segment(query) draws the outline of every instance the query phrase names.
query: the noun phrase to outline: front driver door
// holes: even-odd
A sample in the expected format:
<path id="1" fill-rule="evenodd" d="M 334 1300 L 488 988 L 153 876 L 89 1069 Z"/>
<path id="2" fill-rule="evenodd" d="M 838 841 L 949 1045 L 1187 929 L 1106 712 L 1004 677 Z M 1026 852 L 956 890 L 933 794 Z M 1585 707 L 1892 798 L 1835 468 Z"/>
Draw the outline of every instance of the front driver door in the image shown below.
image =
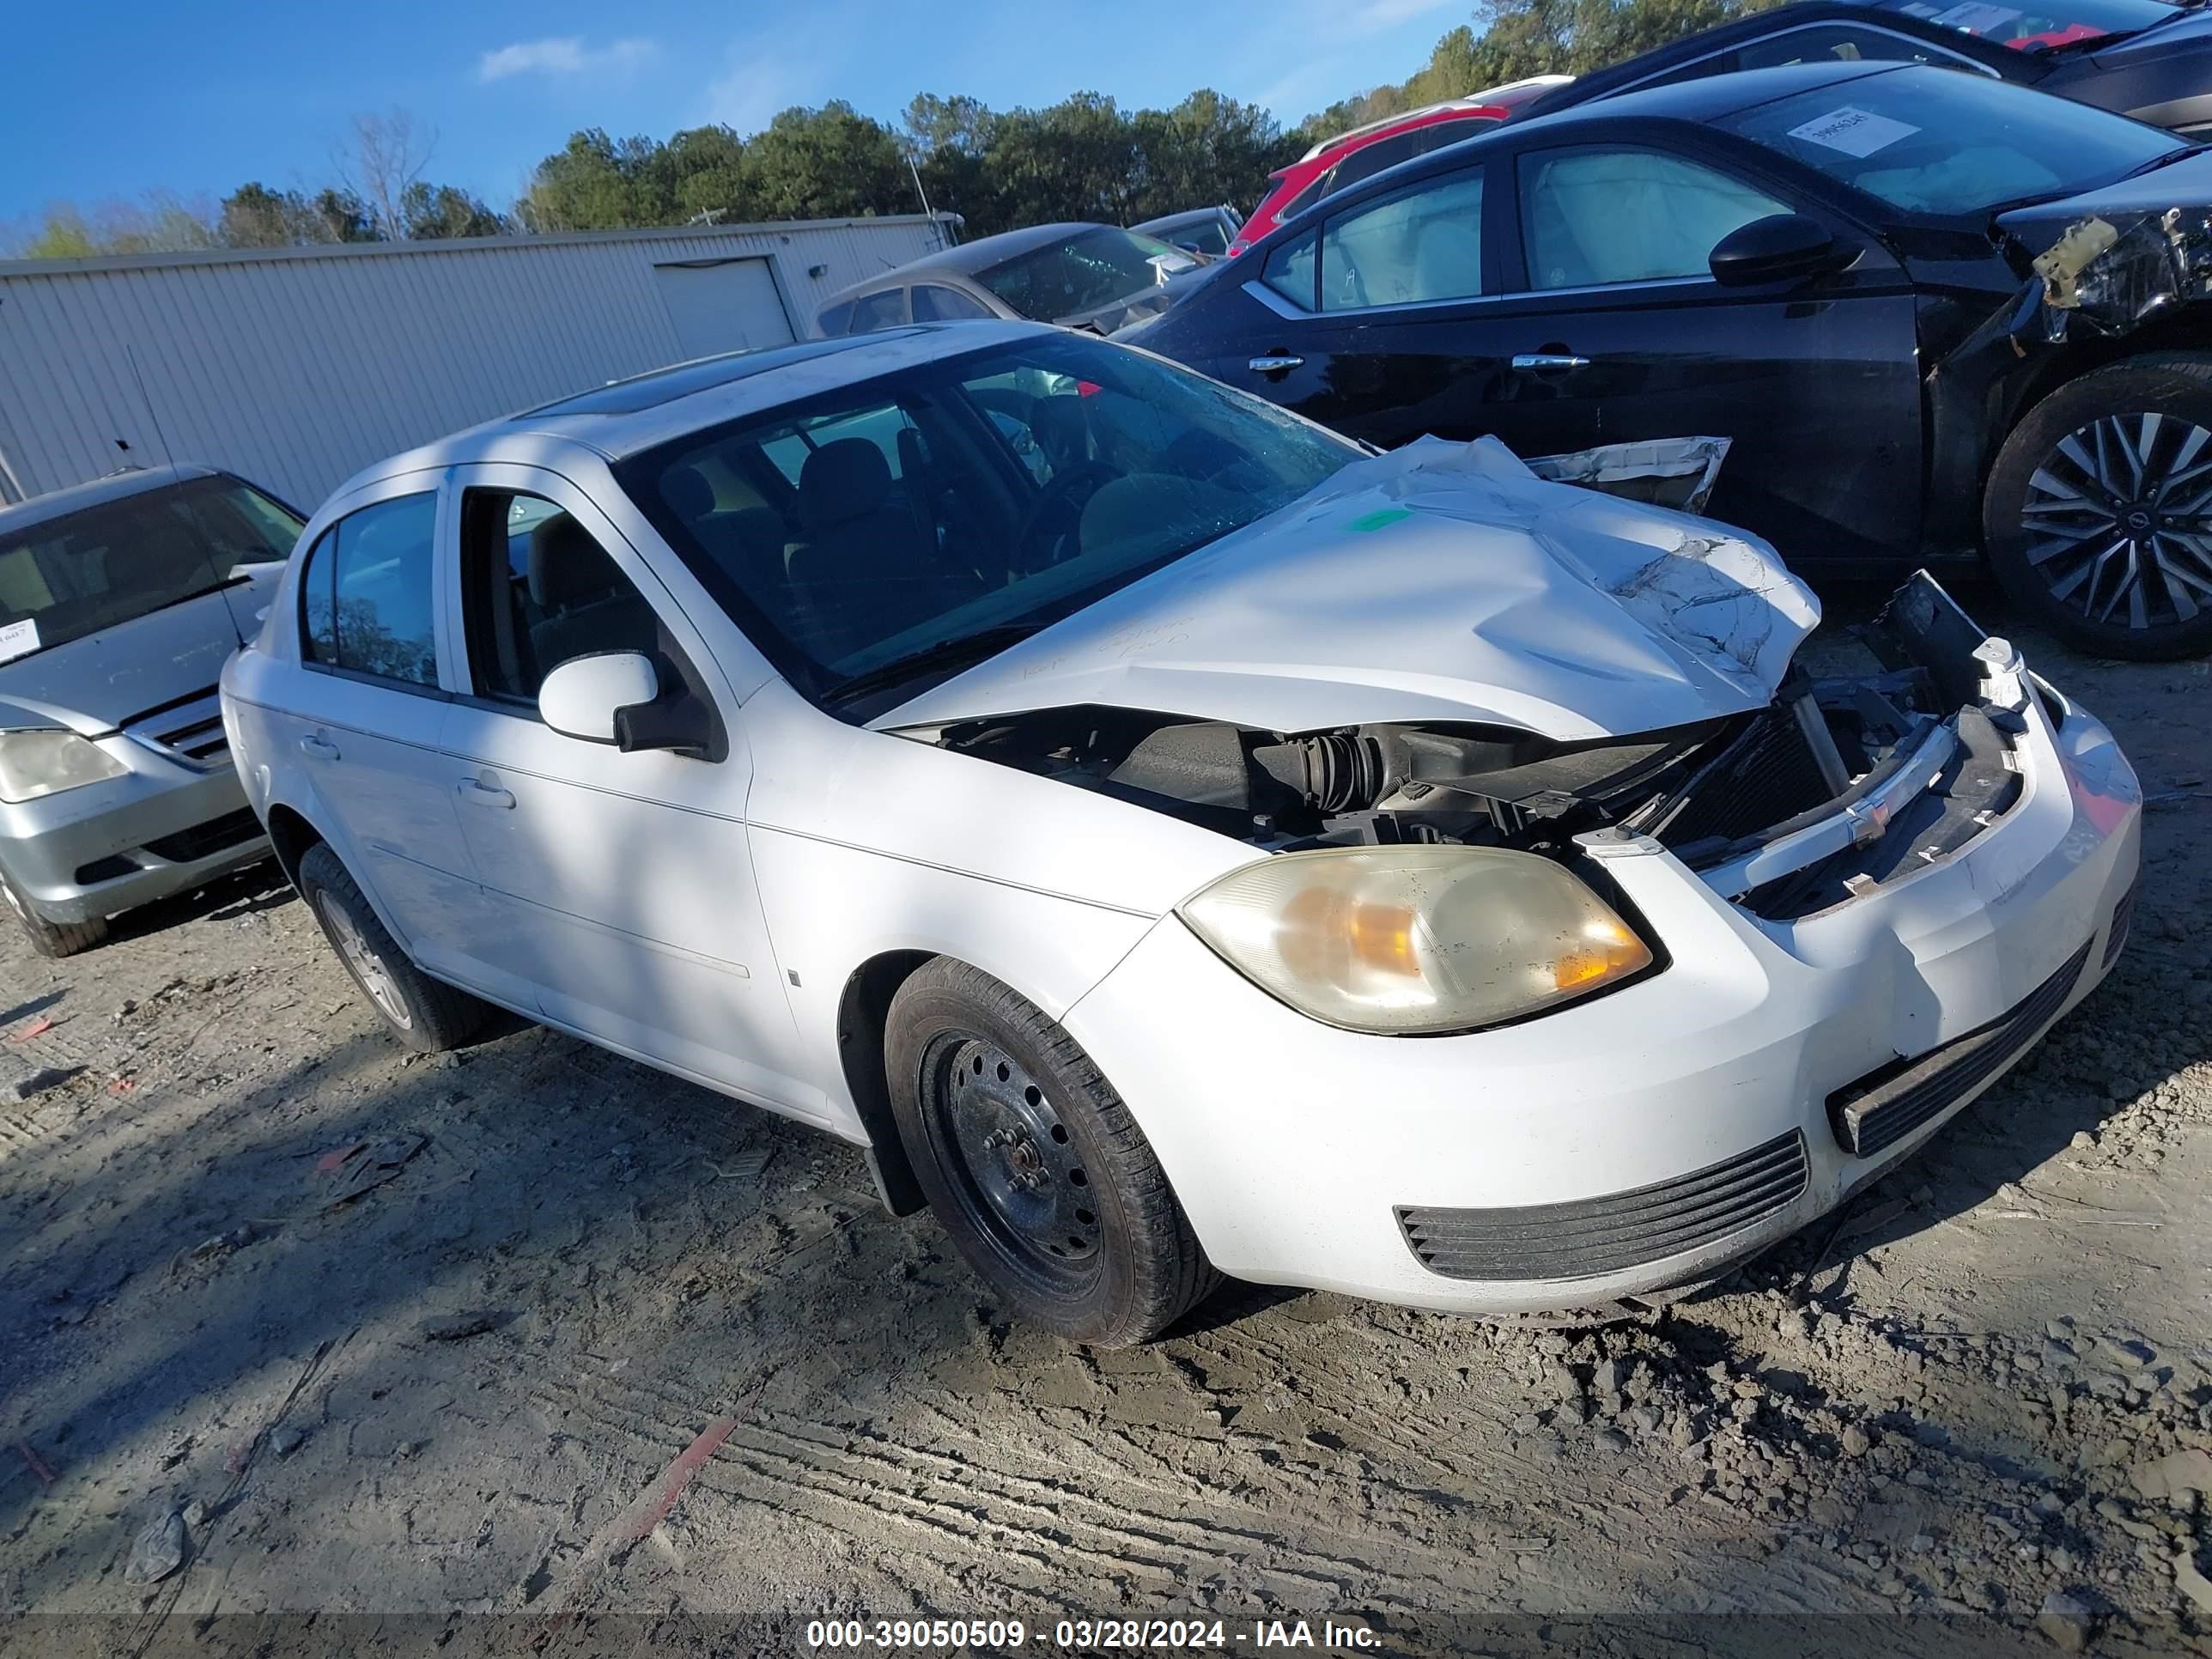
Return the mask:
<path id="1" fill-rule="evenodd" d="M 751 769 L 734 698 L 697 635 L 638 555 L 582 493 L 558 475 L 522 465 L 480 465 L 459 471 L 456 598 L 461 622 L 461 687 L 443 732 L 451 789 L 483 889 L 504 924 L 480 947 L 510 991 L 525 990 L 548 1018 L 702 1079 L 809 1117 L 822 1115 L 821 1091 L 796 1080 L 797 1030 L 772 958 L 743 818 Z M 621 650 L 650 655 L 665 687 L 682 678 L 715 709 L 726 742 L 710 759 L 664 751 L 625 752 L 555 732 L 538 720 L 535 697 L 544 674 L 570 657 Z"/>
<path id="2" fill-rule="evenodd" d="M 1921 402 L 1913 295 L 1899 264 L 1864 232 L 1712 162 L 1645 146 L 1611 145 L 1534 149 L 1517 157 L 1503 294 L 1486 324 L 1510 371 L 1498 430 L 1524 453 L 1553 453 L 1605 443 L 1694 434 L 1726 435 L 1733 443 L 1708 512 L 1771 538 L 1793 560 L 1895 559 L 1918 548 L 1922 511 Z M 1785 211 L 1805 213 L 1827 225 L 1857 258 L 1835 276 L 1731 289 L 1713 280 L 1707 259 L 1715 244 L 1743 224 Z"/>

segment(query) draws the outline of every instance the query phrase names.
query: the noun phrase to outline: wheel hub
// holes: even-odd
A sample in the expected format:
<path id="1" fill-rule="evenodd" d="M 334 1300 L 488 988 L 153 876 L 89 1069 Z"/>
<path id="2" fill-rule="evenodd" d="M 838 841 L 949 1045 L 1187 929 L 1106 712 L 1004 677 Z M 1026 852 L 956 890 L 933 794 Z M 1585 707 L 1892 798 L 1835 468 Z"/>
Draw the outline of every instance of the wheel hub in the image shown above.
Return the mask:
<path id="1" fill-rule="evenodd" d="M 2188 623 L 2212 601 L 2212 431 L 2179 417 L 2146 412 L 2105 416 L 2062 439 L 2031 477 L 2021 520 L 2029 539 L 2024 553 L 2057 599 L 2096 623 L 2122 622 L 2132 630 Z"/>
<path id="2" fill-rule="evenodd" d="M 975 1217 L 1006 1248 L 1026 1260 L 1032 1268 L 1058 1274 L 1090 1265 L 1100 1250 L 1103 1234 L 1080 1151 L 1043 1090 L 1011 1055 L 990 1040 L 950 1034 L 937 1040 L 926 1075 L 947 1161 Z"/>

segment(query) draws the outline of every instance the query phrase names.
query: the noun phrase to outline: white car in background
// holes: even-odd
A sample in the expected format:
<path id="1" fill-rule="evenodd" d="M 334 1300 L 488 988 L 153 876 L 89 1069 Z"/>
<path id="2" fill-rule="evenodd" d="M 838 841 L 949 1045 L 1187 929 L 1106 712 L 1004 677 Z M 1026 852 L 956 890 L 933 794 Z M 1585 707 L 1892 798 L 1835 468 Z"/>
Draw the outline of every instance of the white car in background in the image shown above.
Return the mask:
<path id="1" fill-rule="evenodd" d="M 1873 630 L 1887 665 L 1831 684 L 1793 666 L 1818 608 L 1766 549 L 1718 525 L 1536 477 L 1497 446 L 1424 443 L 1383 456 L 1146 355 L 1050 327 L 984 323 L 900 331 L 690 363 L 475 429 L 370 469 L 309 525 L 261 637 L 225 671 L 224 705 L 244 785 L 291 875 L 363 990 L 402 1041 L 426 1049 L 463 1041 L 490 1001 L 860 1145 L 891 1209 L 933 1208 L 970 1263 L 1015 1310 L 1075 1340 L 1128 1343 L 1159 1333 L 1224 1273 L 1470 1313 L 1597 1307 L 1696 1285 L 1818 1216 L 1923 1142 L 2100 981 L 2120 946 L 2138 854 L 2138 786 L 2109 732 L 1917 577 Z"/>

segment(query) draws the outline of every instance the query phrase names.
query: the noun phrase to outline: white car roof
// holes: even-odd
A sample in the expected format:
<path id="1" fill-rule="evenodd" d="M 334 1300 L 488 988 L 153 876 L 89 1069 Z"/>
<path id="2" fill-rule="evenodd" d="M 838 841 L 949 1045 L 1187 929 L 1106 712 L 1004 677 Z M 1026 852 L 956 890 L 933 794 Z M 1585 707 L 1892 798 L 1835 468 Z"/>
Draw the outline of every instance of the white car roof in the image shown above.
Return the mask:
<path id="1" fill-rule="evenodd" d="M 575 444 L 613 461 L 684 435 L 927 362 L 997 344 L 1066 332 L 1048 325 L 997 319 L 919 325 L 866 334 L 697 359 L 605 385 L 529 410 L 467 428 L 374 464 L 336 492 L 342 495 L 395 475 L 485 461 L 544 459 L 548 437 Z"/>

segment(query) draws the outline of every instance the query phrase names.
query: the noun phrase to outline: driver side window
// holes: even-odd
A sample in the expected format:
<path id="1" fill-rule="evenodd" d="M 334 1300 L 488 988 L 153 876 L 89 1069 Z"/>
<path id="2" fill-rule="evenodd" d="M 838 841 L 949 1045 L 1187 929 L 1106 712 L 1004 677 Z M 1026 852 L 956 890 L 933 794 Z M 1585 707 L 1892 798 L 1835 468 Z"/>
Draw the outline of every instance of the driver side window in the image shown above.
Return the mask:
<path id="1" fill-rule="evenodd" d="M 660 629 L 649 603 L 580 521 L 551 501 L 523 492 L 471 487 L 463 496 L 461 538 L 464 620 L 473 690 L 477 696 L 533 705 L 544 675 L 572 657 L 628 650 L 660 658 Z"/>
<path id="2" fill-rule="evenodd" d="M 1724 237 L 1749 222 L 1792 210 L 1786 204 L 1716 170 L 1677 156 L 1649 150 L 1586 149 L 1525 155 L 1520 162 L 1522 228 L 1530 287 L 1539 291 L 1707 276 L 1711 250 Z"/>

